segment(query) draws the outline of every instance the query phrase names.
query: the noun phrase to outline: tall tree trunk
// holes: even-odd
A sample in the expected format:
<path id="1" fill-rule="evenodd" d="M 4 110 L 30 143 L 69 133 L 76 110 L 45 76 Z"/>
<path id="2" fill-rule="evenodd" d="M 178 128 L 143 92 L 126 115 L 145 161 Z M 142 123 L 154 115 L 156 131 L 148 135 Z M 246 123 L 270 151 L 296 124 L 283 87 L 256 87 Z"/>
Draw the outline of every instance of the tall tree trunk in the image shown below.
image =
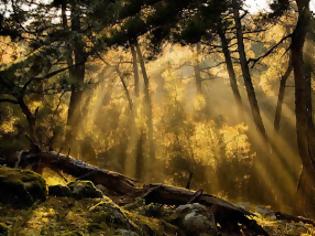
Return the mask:
<path id="1" fill-rule="evenodd" d="M 277 102 L 275 114 L 274 124 L 274 128 L 276 132 L 278 132 L 280 128 L 280 122 L 282 113 L 282 109 L 284 98 L 286 86 L 287 79 L 288 79 L 293 69 L 291 59 L 290 60 L 288 64 L 288 67 L 286 71 L 282 77 L 281 77 L 279 89 Z"/>
<path id="2" fill-rule="evenodd" d="M 133 102 L 129 91 L 126 83 L 124 79 L 124 77 L 122 73 L 118 67 L 116 67 L 116 71 L 118 75 L 118 77 L 119 77 L 123 87 L 126 97 L 128 101 L 130 111 L 133 112 Z"/>
<path id="3" fill-rule="evenodd" d="M 86 56 L 84 50 L 84 43 L 80 35 L 81 28 L 80 19 L 80 11 L 75 3 L 71 3 L 71 30 L 74 35 L 74 39 L 72 43 L 72 48 L 74 56 L 74 62 L 73 69 L 69 71 L 70 73 L 71 89 L 70 104 L 69 102 L 68 115 L 67 126 L 69 129 L 67 135 L 67 140 L 71 142 L 73 137 L 76 136 L 76 132 L 80 114 L 80 108 L 79 110 L 80 101 L 82 96 L 82 92 L 85 74 L 85 66 Z"/>
<path id="4" fill-rule="evenodd" d="M 132 58 L 133 69 L 134 75 L 134 90 L 136 97 L 139 97 L 139 73 L 138 66 L 137 53 L 134 45 L 130 43 L 130 46 Z"/>
<path id="5" fill-rule="evenodd" d="M 143 179 L 144 160 L 143 155 L 143 149 L 144 137 L 143 132 L 141 127 L 139 130 L 136 124 L 137 108 L 140 92 L 139 78 L 138 59 L 136 48 L 134 43 L 130 41 L 130 47 L 132 58 L 133 71 L 134 79 L 134 95 L 135 93 L 134 105 L 135 109 L 133 111 L 132 116 L 131 137 L 132 135 L 131 141 L 132 141 L 131 145 L 132 145 L 134 151 L 133 154 L 135 159 L 134 168 L 135 173 L 134 175 L 136 179 L 141 180 Z"/>
<path id="6" fill-rule="evenodd" d="M 296 126 L 298 149 L 303 165 L 303 171 L 298 190 L 299 200 L 299 207 L 305 210 L 314 204 L 310 201 L 313 196 L 315 183 L 315 134 L 314 125 L 312 117 L 311 88 L 311 82 L 309 74 L 305 69 L 303 50 L 309 25 L 309 21 L 311 15 L 309 7 L 309 0 L 301 0 L 297 1 L 298 11 L 299 14 L 297 24 L 292 37 L 291 49 L 292 63 L 294 73 L 295 87 L 295 100 L 296 122 Z"/>
<path id="7" fill-rule="evenodd" d="M 197 92 L 198 94 L 202 94 L 202 80 L 200 66 L 200 59 L 199 61 L 201 46 L 200 48 L 200 43 L 197 43 L 196 48 L 196 58 L 194 67 L 195 79 Z"/>
<path id="8" fill-rule="evenodd" d="M 238 49 L 243 77 L 248 97 L 253 118 L 256 127 L 262 136 L 264 140 L 268 143 L 268 138 L 266 132 L 260 112 L 259 106 L 257 100 L 250 72 L 245 51 L 245 47 L 244 43 L 242 26 L 239 12 L 240 8 L 240 4 L 239 4 L 238 0 L 232 0 L 233 6 L 233 11 L 234 19 L 236 27 L 236 32 Z"/>
<path id="9" fill-rule="evenodd" d="M 130 123 L 129 121 L 130 126 L 127 134 L 128 138 L 126 139 L 124 139 L 126 143 L 126 144 L 133 145 L 133 141 L 138 139 L 137 136 L 138 136 L 136 128 L 135 113 L 134 105 L 128 88 L 123 75 L 118 65 L 116 68 L 116 71 L 119 77 L 123 87 L 129 106 L 130 114 L 129 119 Z M 121 161 L 121 165 L 124 172 L 126 172 L 127 159 L 127 155 L 123 155 Z M 126 146 L 126 151 L 128 145 L 124 145 L 125 148 Z"/>
<path id="10" fill-rule="evenodd" d="M 229 75 L 230 85 L 232 89 L 233 95 L 237 104 L 240 109 L 242 109 L 242 99 L 239 90 L 233 65 L 231 54 L 229 48 L 229 44 L 225 34 L 221 26 L 219 26 L 218 30 L 218 34 L 220 38 L 221 42 L 222 51 L 224 55 L 226 66 L 227 70 Z"/>
<path id="11" fill-rule="evenodd" d="M 148 131 L 149 150 L 149 154 L 152 161 L 153 160 L 155 159 L 155 150 L 153 136 L 153 123 L 152 104 L 150 92 L 150 87 L 149 80 L 146 69 L 144 59 L 142 54 L 141 49 L 137 41 L 136 41 L 135 45 L 136 47 L 137 53 L 139 60 L 144 81 L 144 93 L 145 107 L 147 118 L 146 120 Z"/>
<path id="12" fill-rule="evenodd" d="M 29 130 L 29 132 L 31 144 L 35 144 L 38 145 L 38 141 L 36 135 L 36 119 L 35 115 L 34 115 L 26 104 L 23 97 L 19 97 L 17 101 L 22 111 L 26 118 L 28 124 Z"/>
<path id="13" fill-rule="evenodd" d="M 143 182 L 144 164 L 144 154 L 143 150 L 144 142 L 144 136 L 143 131 L 141 131 L 139 136 L 136 141 L 136 145 L 135 162 L 135 178 L 140 181 L 142 180 Z"/>

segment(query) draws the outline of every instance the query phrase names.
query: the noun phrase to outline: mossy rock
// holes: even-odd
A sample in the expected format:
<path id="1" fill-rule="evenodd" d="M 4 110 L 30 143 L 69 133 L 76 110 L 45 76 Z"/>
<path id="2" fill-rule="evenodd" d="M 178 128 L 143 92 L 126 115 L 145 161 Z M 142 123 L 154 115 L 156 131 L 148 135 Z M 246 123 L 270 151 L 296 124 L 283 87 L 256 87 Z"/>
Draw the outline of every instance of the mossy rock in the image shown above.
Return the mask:
<path id="1" fill-rule="evenodd" d="M 112 228 L 132 229 L 136 229 L 136 225 L 126 216 L 120 207 L 107 198 L 104 198 L 104 201 L 101 202 L 90 208 L 89 210 L 93 219 L 93 224 L 97 223 L 100 224 L 105 223 Z"/>
<path id="2" fill-rule="evenodd" d="M 53 185 L 48 187 L 48 192 L 49 196 L 62 197 L 69 197 L 73 194 L 72 193 L 69 187 L 61 185 Z"/>
<path id="3" fill-rule="evenodd" d="M 46 184 L 45 180 L 38 174 L 31 171 L 25 170 L 15 169 L 4 167 L 0 167 L 0 187 L 1 191 L 0 198 L 0 202 L 5 204 L 9 204 L 16 208 L 27 207 L 32 206 L 35 202 L 40 201 L 44 201 L 47 195 Z"/>
<path id="4" fill-rule="evenodd" d="M 87 181 L 79 180 L 78 181 L 70 182 L 67 186 L 70 190 L 73 197 L 78 199 L 87 198 L 101 198 L 103 197 L 103 193 L 98 189 L 95 186 L 91 181 Z"/>
<path id="5" fill-rule="evenodd" d="M 7 236 L 9 232 L 9 228 L 5 225 L 6 224 L 0 223 L 0 236 Z"/>
<path id="6" fill-rule="evenodd" d="M 165 232 L 165 225 L 158 219 L 153 218 L 140 215 L 134 212 L 129 211 L 119 206 L 113 202 L 108 197 L 104 196 L 103 200 L 89 209 L 89 213 L 91 221 L 89 227 L 89 232 L 97 231 L 100 229 L 110 229 L 113 235 L 128 235 L 132 236 L 155 235 L 157 236 L 162 235 L 166 235 L 162 233 Z"/>

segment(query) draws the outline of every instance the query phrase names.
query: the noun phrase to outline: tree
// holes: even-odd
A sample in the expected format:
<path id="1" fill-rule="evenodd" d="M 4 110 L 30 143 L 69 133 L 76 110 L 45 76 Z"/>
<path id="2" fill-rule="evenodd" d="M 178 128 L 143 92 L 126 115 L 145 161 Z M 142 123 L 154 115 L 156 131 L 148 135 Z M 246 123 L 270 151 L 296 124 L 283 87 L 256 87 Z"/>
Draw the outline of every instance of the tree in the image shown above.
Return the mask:
<path id="1" fill-rule="evenodd" d="M 68 63 L 74 63 L 75 65 L 69 72 L 70 81 L 71 85 L 71 92 L 69 106 L 68 110 L 67 125 L 67 142 L 71 143 L 76 134 L 78 122 L 76 121 L 80 120 L 80 101 L 82 97 L 83 87 L 85 75 L 85 70 L 86 54 L 84 50 L 84 42 L 81 34 L 80 11 L 78 4 L 75 1 L 71 3 L 71 32 L 73 35 L 73 40 L 70 47 L 68 47 L 69 52 L 68 53 Z M 74 61 L 72 62 L 72 53 L 74 56 Z M 67 21 L 62 24 L 67 25 Z M 72 64 L 68 65 L 72 67 Z"/>
<path id="2" fill-rule="evenodd" d="M 230 50 L 229 49 L 229 43 L 224 31 L 223 30 L 221 24 L 220 24 L 218 28 L 218 34 L 220 38 L 222 48 L 222 52 L 223 52 L 225 58 L 226 68 L 228 72 L 230 81 L 230 85 L 232 89 L 235 100 L 240 110 L 241 108 L 242 110 L 242 99 L 239 90 L 236 78 L 235 69 L 234 71 L 233 63 Z"/>
<path id="3" fill-rule="evenodd" d="M 53 65 L 59 62 L 56 49 L 53 45 L 49 47 L 43 47 L 34 52 L 22 60 L 14 63 L 8 67 L 0 71 L 1 84 L 0 95 L 0 102 L 4 102 L 14 104 L 19 106 L 27 121 L 29 132 L 29 138 L 33 147 L 38 145 L 40 146 L 36 131 L 36 122 L 39 107 L 33 112 L 30 108 L 25 99 L 37 95 L 44 96 L 50 93 L 60 93 L 66 89 L 60 82 L 49 84 L 49 79 L 69 69 L 68 67 L 58 69 Z M 50 57 L 45 56 L 49 53 Z M 48 85 L 43 86 L 45 82 Z"/>
<path id="4" fill-rule="evenodd" d="M 292 36 L 291 49 L 292 64 L 293 68 L 295 84 L 295 103 L 296 123 L 297 141 L 299 153 L 303 164 L 303 172 L 302 172 L 298 190 L 300 198 L 300 204 L 303 210 L 306 210 L 311 205 L 310 201 L 315 183 L 315 130 L 313 121 L 313 117 L 311 83 L 311 77 L 304 61 L 304 53 L 303 51 L 307 35 L 310 25 L 311 14 L 309 6 L 310 2 L 309 0 L 296 1 L 298 9 L 298 18 L 295 29 Z"/>
<path id="5" fill-rule="evenodd" d="M 265 141 L 268 142 L 268 138 L 266 132 L 260 112 L 258 102 L 256 97 L 255 90 L 253 85 L 249 67 L 245 50 L 244 40 L 243 36 L 243 32 L 240 13 L 240 2 L 237 0 L 232 0 L 232 4 L 234 20 L 235 22 L 237 42 L 239 56 L 244 82 L 246 89 L 249 102 L 254 122 L 257 128 Z"/>
<path id="6" fill-rule="evenodd" d="M 152 105 L 152 101 L 151 101 L 149 77 L 148 77 L 142 52 L 141 51 L 140 44 L 139 46 L 138 41 L 136 41 L 135 44 L 136 49 L 139 60 L 142 73 L 144 82 L 144 98 L 146 114 L 147 114 L 146 120 L 148 131 L 148 135 L 150 150 L 149 149 L 150 157 L 153 161 L 155 158 L 155 152 L 153 136 L 153 122 Z"/>
<path id="7" fill-rule="evenodd" d="M 280 83 L 278 94 L 277 104 L 276 107 L 274 123 L 274 130 L 278 132 L 280 128 L 280 123 L 282 111 L 282 109 L 284 98 L 286 86 L 287 79 L 288 79 L 292 71 L 292 65 L 291 60 L 289 60 L 287 69 L 284 74 L 281 78 Z"/>

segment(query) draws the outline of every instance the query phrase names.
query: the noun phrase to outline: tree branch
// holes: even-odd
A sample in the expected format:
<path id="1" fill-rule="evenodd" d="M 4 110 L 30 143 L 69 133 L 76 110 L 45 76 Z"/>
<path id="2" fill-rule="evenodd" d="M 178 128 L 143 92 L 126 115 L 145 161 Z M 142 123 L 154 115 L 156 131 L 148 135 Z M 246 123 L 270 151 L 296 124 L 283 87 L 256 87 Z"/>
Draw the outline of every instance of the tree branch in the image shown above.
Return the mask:
<path id="1" fill-rule="evenodd" d="M 268 56 L 276 50 L 280 44 L 281 45 L 286 39 L 287 41 L 287 39 L 292 37 L 292 34 L 289 34 L 284 37 L 277 43 L 268 50 L 262 55 L 256 58 L 250 58 L 247 62 L 248 64 L 253 63 L 251 66 L 251 68 L 255 68 L 253 67 L 261 60 Z"/>
<path id="2" fill-rule="evenodd" d="M 6 103 L 17 104 L 15 105 L 19 104 L 17 100 L 6 98 L 0 98 L 0 103 Z"/>

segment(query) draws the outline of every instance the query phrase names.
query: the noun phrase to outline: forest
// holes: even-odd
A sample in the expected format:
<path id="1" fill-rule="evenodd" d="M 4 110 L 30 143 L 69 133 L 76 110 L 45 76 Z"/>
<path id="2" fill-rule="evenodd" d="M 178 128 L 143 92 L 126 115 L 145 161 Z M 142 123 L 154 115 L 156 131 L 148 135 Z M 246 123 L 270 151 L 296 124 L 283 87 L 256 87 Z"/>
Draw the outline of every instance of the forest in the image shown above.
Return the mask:
<path id="1" fill-rule="evenodd" d="M 315 128 L 314 121 L 315 83 L 315 0 L 45 0 L 0 0 L 0 236 L 15 235 L 82 235 L 160 236 L 177 235 L 188 236 L 315 235 Z"/>

